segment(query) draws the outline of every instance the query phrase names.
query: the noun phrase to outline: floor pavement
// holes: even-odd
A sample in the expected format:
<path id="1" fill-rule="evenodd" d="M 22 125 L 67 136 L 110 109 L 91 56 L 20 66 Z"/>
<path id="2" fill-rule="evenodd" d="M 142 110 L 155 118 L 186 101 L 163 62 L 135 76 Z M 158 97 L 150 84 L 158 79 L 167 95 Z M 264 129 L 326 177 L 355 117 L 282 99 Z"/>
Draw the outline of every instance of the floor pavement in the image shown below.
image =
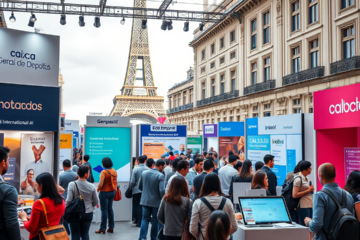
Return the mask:
<path id="1" fill-rule="evenodd" d="M 110 234 L 111 233 L 101 234 L 95 234 L 95 231 L 99 229 L 100 223 L 92 223 L 89 233 L 90 237 L 90 240 L 136 240 L 139 238 L 140 228 L 134 227 L 136 226 L 128 222 L 115 222 L 115 224 L 114 233 Z M 149 234 L 151 225 L 149 223 Z M 147 239 L 150 239 L 149 235 Z"/>

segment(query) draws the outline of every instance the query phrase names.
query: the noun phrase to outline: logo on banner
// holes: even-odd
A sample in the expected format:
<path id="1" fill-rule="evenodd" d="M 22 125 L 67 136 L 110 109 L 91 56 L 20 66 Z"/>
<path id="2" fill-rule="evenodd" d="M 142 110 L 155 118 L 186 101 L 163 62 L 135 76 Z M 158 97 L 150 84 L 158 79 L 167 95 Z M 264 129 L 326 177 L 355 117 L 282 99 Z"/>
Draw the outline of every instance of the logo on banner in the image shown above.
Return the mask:
<path id="1" fill-rule="evenodd" d="M 214 134 L 214 125 L 210 126 L 205 126 L 205 133 L 208 134 Z"/>
<path id="2" fill-rule="evenodd" d="M 284 144 L 284 140 L 277 139 L 273 139 L 272 142 L 274 144 L 276 144 L 280 145 Z"/>
<path id="3" fill-rule="evenodd" d="M 248 125 L 248 129 L 256 129 L 257 127 L 257 125 Z"/>
<path id="4" fill-rule="evenodd" d="M 334 105 L 334 104 L 329 107 L 329 110 L 330 114 L 339 114 L 351 112 L 355 112 L 359 111 L 360 107 L 360 102 L 359 102 L 357 97 L 356 96 L 356 100 L 350 103 L 347 102 L 342 99 L 341 102 L 341 103 Z"/>
<path id="5" fill-rule="evenodd" d="M 222 127 L 221 126 L 220 131 L 226 132 L 227 131 L 231 131 L 231 128 L 227 127 Z"/>
<path id="6" fill-rule="evenodd" d="M 30 137 L 30 143 L 33 144 L 45 144 L 45 137 L 37 137 L 39 138 L 34 137 Z"/>
<path id="7" fill-rule="evenodd" d="M 276 125 L 272 125 L 274 126 L 265 126 L 265 130 L 276 130 Z"/>
<path id="8" fill-rule="evenodd" d="M 150 130 L 153 131 L 169 132 L 176 132 L 177 130 L 177 126 L 175 125 L 151 125 Z"/>
<path id="9" fill-rule="evenodd" d="M 24 110 L 41 111 L 42 109 L 42 104 L 33 103 L 32 101 L 31 101 L 27 103 L 15 102 L 12 99 L 9 103 L 9 101 L 0 101 L 0 105 L 2 109 L 9 109 Z"/>
<path id="10" fill-rule="evenodd" d="M 104 120 L 98 119 L 97 122 L 98 124 L 102 124 L 109 125 L 107 124 L 114 125 L 118 124 L 118 120 Z"/>

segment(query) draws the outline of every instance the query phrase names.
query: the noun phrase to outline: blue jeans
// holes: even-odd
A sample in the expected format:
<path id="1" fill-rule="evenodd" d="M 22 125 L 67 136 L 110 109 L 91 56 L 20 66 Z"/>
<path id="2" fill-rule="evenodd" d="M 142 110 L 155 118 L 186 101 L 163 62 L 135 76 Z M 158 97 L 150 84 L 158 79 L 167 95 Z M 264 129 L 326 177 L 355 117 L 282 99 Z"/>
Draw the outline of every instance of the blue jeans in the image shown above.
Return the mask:
<path id="1" fill-rule="evenodd" d="M 141 225 L 140 232 L 140 236 L 139 240 L 141 240 L 146 239 L 146 238 L 148 231 L 148 227 L 150 220 L 152 225 L 151 228 L 151 240 L 157 240 L 157 237 L 159 229 L 159 225 L 157 217 L 158 209 L 158 208 L 143 206 L 142 207 L 142 212 L 143 212 Z"/>
<path id="2" fill-rule="evenodd" d="M 307 217 L 312 218 L 312 208 L 302 208 L 298 207 L 297 210 L 298 215 L 299 217 L 299 221 L 301 225 L 306 226 L 304 220 Z"/>
<path id="3" fill-rule="evenodd" d="M 101 214 L 101 220 L 100 229 L 102 230 L 106 230 L 107 222 L 108 219 L 109 221 L 109 225 L 108 223 L 109 228 L 114 228 L 114 219 L 113 204 L 113 200 L 115 196 L 115 191 L 110 191 L 112 192 L 100 192 L 99 195 L 100 204 Z"/>
<path id="4" fill-rule="evenodd" d="M 93 217 L 93 213 L 91 212 L 92 213 L 87 213 L 85 214 L 79 219 L 74 220 L 69 222 L 71 229 L 71 240 L 89 240 L 89 231 Z"/>

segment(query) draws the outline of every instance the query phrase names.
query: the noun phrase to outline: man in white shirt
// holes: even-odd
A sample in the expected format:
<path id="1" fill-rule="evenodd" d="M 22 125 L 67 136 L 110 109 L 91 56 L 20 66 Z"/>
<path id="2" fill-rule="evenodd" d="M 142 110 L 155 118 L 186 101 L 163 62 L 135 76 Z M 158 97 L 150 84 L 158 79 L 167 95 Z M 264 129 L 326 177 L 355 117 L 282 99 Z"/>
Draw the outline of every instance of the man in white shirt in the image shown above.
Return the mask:
<path id="1" fill-rule="evenodd" d="M 49 172 L 50 174 L 50 167 L 48 163 L 44 162 L 41 158 L 41 154 L 35 154 L 34 152 L 34 156 L 35 160 L 27 164 L 25 168 L 24 175 L 22 176 L 26 177 L 27 176 L 27 172 L 31 169 L 35 170 L 34 171 L 34 178 L 35 180 L 37 176 L 44 172 Z"/>
<path id="2" fill-rule="evenodd" d="M 231 181 L 232 177 L 238 174 L 238 172 L 234 167 L 234 166 L 239 158 L 238 156 L 234 155 L 230 155 L 229 158 L 229 164 L 225 165 L 224 167 L 220 168 L 219 173 L 219 177 L 221 185 L 221 188 L 225 196 L 229 197 L 229 193 Z"/>
<path id="3" fill-rule="evenodd" d="M 186 180 L 186 176 L 189 172 L 190 166 L 189 162 L 185 160 L 182 160 L 178 162 L 177 166 L 177 170 L 175 174 L 171 177 L 170 178 L 167 185 L 165 190 L 165 194 L 166 194 L 170 187 L 172 180 L 175 176 L 183 176 L 186 181 L 188 185 L 188 181 Z"/>

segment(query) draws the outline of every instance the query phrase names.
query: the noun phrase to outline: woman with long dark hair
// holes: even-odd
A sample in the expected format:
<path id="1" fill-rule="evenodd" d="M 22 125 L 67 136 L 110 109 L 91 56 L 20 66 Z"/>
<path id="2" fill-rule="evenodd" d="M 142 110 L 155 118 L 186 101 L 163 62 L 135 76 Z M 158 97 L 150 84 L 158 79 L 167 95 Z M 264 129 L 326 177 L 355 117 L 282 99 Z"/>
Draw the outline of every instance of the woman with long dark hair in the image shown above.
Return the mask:
<path id="1" fill-rule="evenodd" d="M 94 232 L 100 235 L 100 233 L 105 234 L 106 229 L 107 225 L 107 220 L 109 228 L 107 230 L 108 233 L 113 233 L 114 227 L 114 219 L 113 204 L 113 200 L 115 196 L 115 192 L 117 189 L 117 174 L 116 170 L 112 168 L 113 164 L 109 157 L 102 158 L 102 164 L 104 169 L 100 175 L 100 180 L 97 189 L 98 192 L 100 192 L 99 195 L 101 214 L 101 220 L 100 229 Z"/>
<path id="2" fill-rule="evenodd" d="M 265 189 L 266 191 L 267 196 L 271 196 L 271 194 L 268 190 L 268 186 L 269 186 L 267 174 L 263 171 L 257 171 L 254 176 L 251 185 L 251 189 Z"/>
<path id="3" fill-rule="evenodd" d="M 239 173 L 239 175 L 233 176 L 231 181 L 229 193 L 231 197 L 233 193 L 233 183 L 236 182 L 250 182 L 251 184 L 253 177 L 253 171 L 252 162 L 249 160 L 245 160 L 243 163 L 240 161 L 238 161 L 234 167 L 236 168 L 238 164 L 240 164 L 241 162 L 241 167 Z"/>
<path id="4" fill-rule="evenodd" d="M 195 201 L 193 205 L 191 220 L 190 225 L 190 231 L 193 236 L 197 239 L 206 239 L 206 227 L 210 216 L 213 210 L 222 210 L 228 214 L 231 220 L 231 228 L 230 235 L 237 231 L 237 225 L 234 212 L 233 205 L 230 199 L 224 197 L 222 192 L 219 178 L 215 173 L 211 173 L 206 175 L 200 193 L 200 198 Z M 201 227 L 199 232 L 199 223 Z M 207 206 L 211 206 L 212 210 Z"/>
<path id="5" fill-rule="evenodd" d="M 351 172 L 347 179 L 346 184 L 344 188 L 344 190 L 348 191 L 352 196 L 354 200 L 354 204 L 356 216 L 359 222 L 360 220 L 360 176 L 360 172 L 359 170 L 355 170 Z"/>
<path id="6" fill-rule="evenodd" d="M 190 223 L 192 200 L 191 202 L 188 186 L 185 180 L 182 176 L 175 176 L 172 181 L 170 187 L 168 191 L 163 198 L 160 204 L 159 210 L 157 216 L 160 223 L 164 225 L 163 232 L 166 240 L 181 240 L 183 232 L 183 227 L 186 221 Z"/>
<path id="7" fill-rule="evenodd" d="M 229 239 L 231 224 L 229 215 L 225 212 L 223 211 L 217 210 L 213 212 L 212 212 L 209 219 L 206 230 L 206 240 L 225 240 Z"/>
<path id="8" fill-rule="evenodd" d="M 38 233 L 41 228 L 55 226 L 59 225 L 59 223 L 65 211 L 65 202 L 61 195 L 59 194 L 57 186 L 53 177 L 50 173 L 45 172 L 41 174 L 36 177 L 36 190 L 40 195 L 40 199 L 34 202 L 32 209 L 30 219 L 27 215 L 26 212 L 22 211 L 18 214 L 20 219 L 24 222 L 24 226 L 26 230 L 30 232 L 29 239 L 34 240 L 40 239 Z M 47 224 L 45 216 L 45 212 L 42 204 L 40 200 L 44 202 L 46 208 L 48 221 L 49 223 Z"/>

